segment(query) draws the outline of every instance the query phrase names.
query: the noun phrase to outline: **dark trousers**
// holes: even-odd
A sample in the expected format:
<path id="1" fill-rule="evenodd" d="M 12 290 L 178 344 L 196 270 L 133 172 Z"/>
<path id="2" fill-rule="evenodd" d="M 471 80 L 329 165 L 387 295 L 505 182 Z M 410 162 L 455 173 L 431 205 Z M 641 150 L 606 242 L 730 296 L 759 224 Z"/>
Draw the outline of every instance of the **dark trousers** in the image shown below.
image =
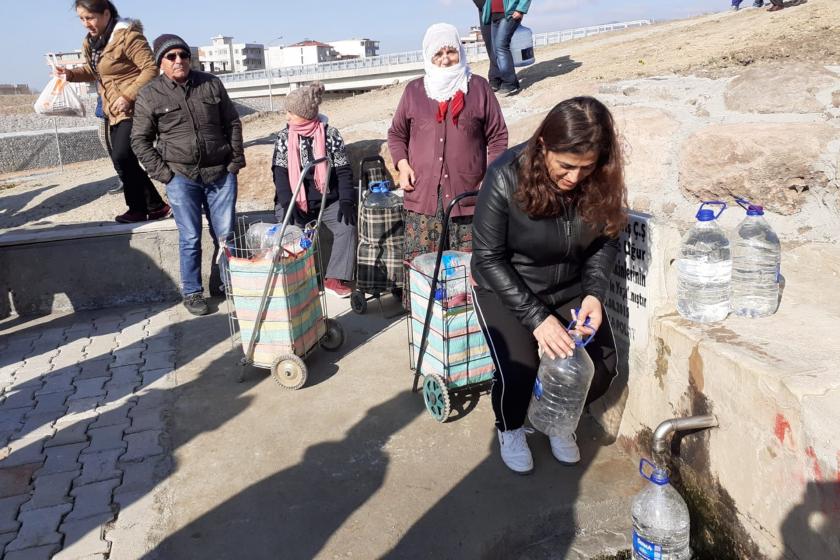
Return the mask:
<path id="1" fill-rule="evenodd" d="M 501 85 L 501 80 L 498 67 L 496 61 L 495 49 L 493 48 L 492 37 L 492 24 L 487 24 L 485 25 L 481 25 L 481 31 L 482 37 L 488 56 L 489 62 L 488 81 L 491 86 L 498 87 Z"/>
<path id="2" fill-rule="evenodd" d="M 506 308 L 493 292 L 477 287 L 474 290 L 474 303 L 480 325 L 489 345 L 496 369 L 491 395 L 497 428 L 502 431 L 517 429 L 523 426 L 539 367 L 538 345 L 532 332 L 523 326 L 511 311 Z M 588 403 L 603 395 L 607 390 L 615 374 L 617 360 L 613 336 L 606 317 L 591 343 L 585 347 L 595 366 L 595 374 L 587 399 Z M 580 305 L 580 299 L 576 298 L 552 310 L 565 326 L 571 319 L 571 310 Z"/>
<path id="3" fill-rule="evenodd" d="M 140 164 L 131 147 L 130 138 L 132 126 L 132 120 L 128 119 L 110 127 L 111 158 L 115 169 L 124 186 L 123 190 L 126 203 L 130 211 L 145 214 L 163 207 L 164 203 L 147 174 Z"/>

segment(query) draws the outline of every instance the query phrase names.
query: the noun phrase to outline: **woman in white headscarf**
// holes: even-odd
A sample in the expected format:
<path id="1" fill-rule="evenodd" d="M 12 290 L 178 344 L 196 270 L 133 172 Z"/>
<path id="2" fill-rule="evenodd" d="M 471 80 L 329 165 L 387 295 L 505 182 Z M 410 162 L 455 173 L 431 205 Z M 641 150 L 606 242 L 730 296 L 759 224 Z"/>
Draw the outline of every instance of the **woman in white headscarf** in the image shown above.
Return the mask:
<path id="1" fill-rule="evenodd" d="M 450 201 L 460 194 L 478 189 L 488 165 L 507 149 L 508 133 L 500 107 L 487 81 L 483 78 L 472 74 L 457 29 L 449 24 L 439 23 L 431 26 L 426 32 L 423 41 L 425 75 L 408 83 L 401 98 L 388 133 L 388 146 L 399 175 L 399 186 L 404 190 L 405 222 L 405 258 L 410 260 L 419 254 L 436 251 L 441 234 L 443 211 Z M 454 218 L 450 228 L 449 249 L 471 251 L 471 225 L 475 201 L 467 198 L 451 213 Z"/>

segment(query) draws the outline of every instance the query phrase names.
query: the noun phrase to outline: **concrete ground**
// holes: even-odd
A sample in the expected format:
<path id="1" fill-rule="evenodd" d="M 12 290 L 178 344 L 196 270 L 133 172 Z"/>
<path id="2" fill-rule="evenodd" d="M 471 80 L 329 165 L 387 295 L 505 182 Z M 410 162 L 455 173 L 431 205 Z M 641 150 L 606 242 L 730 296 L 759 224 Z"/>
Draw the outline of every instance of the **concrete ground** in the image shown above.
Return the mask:
<path id="1" fill-rule="evenodd" d="M 0 324 L 6 343 L 30 339 L 30 356 L 15 371 L 43 388 L 54 381 L 50 364 L 39 376 L 31 372 L 42 355 L 31 351 L 47 332 L 62 340 L 50 360 L 69 356 L 65 347 L 85 349 L 97 340 L 97 315 L 111 317 L 113 340 L 134 344 L 133 360 L 119 344 L 98 354 L 109 354 L 106 375 L 127 375 L 113 360 L 133 361 L 141 378 L 122 392 L 126 406 L 117 407 L 122 419 L 102 420 L 109 408 L 109 378 L 93 401 L 86 401 L 89 421 L 115 426 L 106 443 L 92 425 L 76 432 L 80 451 L 65 463 L 63 484 L 30 508 L 45 480 L 37 469 L 51 465 L 51 438 L 70 435 L 61 419 L 69 413 L 62 403 L 47 433 L 29 433 L 45 445 L 25 456 L 15 441 L 24 428 L 15 423 L 0 471 L 0 482 L 6 485 L 0 505 L 5 558 L 46 558 L 60 548 L 62 558 L 428 558 L 588 558 L 629 548 L 629 500 L 639 487 L 634 461 L 608 444 L 589 418 L 581 430 L 582 464 L 571 468 L 555 463 L 544 436 L 530 435 L 537 471 L 527 478 L 511 474 L 499 460 L 488 395 L 474 395 L 461 400 L 450 421 L 441 425 L 427 415 L 420 394 L 412 394 L 404 320 L 384 318 L 374 301 L 364 317 L 350 313 L 346 300 L 329 299 L 329 311 L 342 323 L 348 339 L 336 354 L 319 350 L 308 359 L 309 379 L 305 387 L 295 393 L 279 388 L 264 370 L 250 369 L 244 383 L 236 382 L 242 350 L 231 348 L 225 307 L 202 319 L 189 316 L 181 307 L 130 309 L 49 317 L 38 321 Z M 16 393 L 13 376 L 0 406 L 1 422 L 11 421 L 5 406 Z M 68 398 L 85 388 L 82 374 L 70 374 Z M 16 457 L 31 470 L 15 472 L 5 462 Z M 59 503 L 41 511 L 37 525 L 29 511 L 52 502 Z M 396 311 L 396 303 L 385 296 L 385 314 Z M 44 399 L 36 389 L 31 400 L 33 411 Z M 156 366 L 173 357 L 175 369 Z M 88 460 L 94 454 L 103 461 L 89 465 Z M 143 371 L 159 372 L 145 380 Z M 158 322 L 168 317 L 171 329 Z"/>

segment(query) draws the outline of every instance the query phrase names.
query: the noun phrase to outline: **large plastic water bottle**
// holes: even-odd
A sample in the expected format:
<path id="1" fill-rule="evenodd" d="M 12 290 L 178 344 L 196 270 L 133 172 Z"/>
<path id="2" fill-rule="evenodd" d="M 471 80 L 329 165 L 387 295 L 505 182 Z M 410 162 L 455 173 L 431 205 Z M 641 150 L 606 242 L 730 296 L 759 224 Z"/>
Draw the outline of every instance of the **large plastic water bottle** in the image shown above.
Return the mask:
<path id="1" fill-rule="evenodd" d="M 448 250 L 443 252 L 438 278 L 438 282 L 435 294 L 435 299 L 440 300 L 457 298 L 458 296 L 465 295 L 468 288 L 468 278 L 472 253 Z M 437 253 L 426 253 L 418 256 L 412 261 L 412 267 L 429 278 L 433 276 Z"/>
<path id="2" fill-rule="evenodd" d="M 288 250 L 294 253 L 299 251 L 298 246 L 305 248 L 299 241 L 304 239 L 303 230 L 299 227 L 293 224 L 288 224 L 281 240 L 279 235 L 283 224 L 274 224 L 258 222 L 251 225 L 246 232 L 246 242 L 247 248 L 251 250 L 256 254 L 262 254 L 274 247 L 281 245 Z"/>
<path id="3" fill-rule="evenodd" d="M 729 239 L 717 223 L 717 219 L 726 207 L 724 202 L 703 202 L 696 216 L 698 221 L 684 236 L 677 261 L 677 310 L 683 317 L 696 322 L 707 323 L 723 320 L 728 314 L 730 307 L 732 264 Z M 717 214 L 709 206 L 721 206 Z"/>
<path id="4" fill-rule="evenodd" d="M 751 204 L 743 199 L 735 199 L 747 211 L 746 216 L 737 228 L 733 238 L 732 255 L 732 311 L 739 316 L 755 318 L 772 315 L 777 309 L 779 296 L 781 249 L 778 237 L 764 217 L 763 207 Z"/>
<path id="5" fill-rule="evenodd" d="M 690 520 L 688 508 L 682 497 L 671 485 L 667 471 L 657 467 L 645 459 L 641 459 L 639 468 L 641 476 L 650 482 L 635 496 L 632 504 L 633 546 L 633 560 L 690 560 Z M 646 464 L 652 469 L 651 475 L 644 472 Z"/>
<path id="6" fill-rule="evenodd" d="M 523 25 L 519 25 L 512 36 L 510 43 L 510 47 L 513 63 L 515 67 L 523 67 L 532 65 L 535 61 L 533 38 L 533 33 L 531 29 Z"/>
<path id="7" fill-rule="evenodd" d="M 364 200 L 363 205 L 368 208 L 391 208 L 400 206 L 402 203 L 402 199 L 390 190 L 390 181 L 378 181 L 370 184 L 368 193 Z"/>
<path id="8" fill-rule="evenodd" d="M 533 427 L 549 436 L 571 436 L 577 428 L 594 375 L 594 364 L 584 347 L 594 338 L 594 333 L 585 340 L 579 332 L 571 330 L 574 321 L 567 326 L 576 346 L 571 358 L 550 358 L 547 353 L 543 353 L 528 411 L 528 417 Z"/>

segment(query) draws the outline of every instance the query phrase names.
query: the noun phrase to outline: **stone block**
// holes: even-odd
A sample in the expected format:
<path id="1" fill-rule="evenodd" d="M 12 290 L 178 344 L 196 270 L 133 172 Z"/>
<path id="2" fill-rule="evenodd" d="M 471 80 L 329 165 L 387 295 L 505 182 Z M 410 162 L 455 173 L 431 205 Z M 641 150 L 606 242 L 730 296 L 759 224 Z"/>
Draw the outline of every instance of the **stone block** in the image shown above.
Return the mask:
<path id="1" fill-rule="evenodd" d="M 138 493 L 142 494 L 151 492 L 157 485 L 162 480 L 168 475 L 171 469 L 171 462 L 169 458 L 165 456 L 152 456 L 141 461 L 125 462 L 120 462 L 119 465 L 123 472 L 122 484 L 115 491 L 115 495 L 124 494 L 133 494 Z"/>
<path id="2" fill-rule="evenodd" d="M 22 408 L 34 408 L 35 404 L 35 393 L 42 388 L 42 383 L 33 383 L 32 382 L 22 385 L 17 385 L 9 389 L 5 392 L 3 401 L 0 405 L 0 418 L 4 415 L 7 410 Z"/>
<path id="3" fill-rule="evenodd" d="M 54 413 L 46 413 L 48 414 L 28 415 L 24 424 L 20 429 L 17 437 L 43 438 L 45 439 L 53 436 L 56 430 L 54 426 L 56 418 L 60 414 Z"/>
<path id="4" fill-rule="evenodd" d="M 51 371 L 43 379 L 44 383 L 42 387 L 35 393 L 35 397 L 51 393 L 68 392 L 74 390 L 73 381 L 77 375 L 81 372 L 81 368 L 74 366 L 62 366 Z"/>
<path id="5" fill-rule="evenodd" d="M 119 367 L 129 365 L 141 365 L 144 361 L 142 355 L 146 348 L 133 344 L 126 349 L 118 349 L 113 352 L 114 358 L 113 367 Z"/>
<path id="6" fill-rule="evenodd" d="M 72 424 L 84 420 L 92 420 L 96 418 L 96 409 L 99 405 L 102 399 L 101 397 L 93 397 L 85 399 L 68 400 L 68 408 L 65 415 L 57 420 L 58 424 Z"/>
<path id="7" fill-rule="evenodd" d="M 69 494 L 72 482 L 78 476 L 80 471 L 74 470 L 70 471 L 40 475 L 35 478 L 34 483 L 35 488 L 30 500 L 21 506 L 21 511 L 27 511 L 34 510 L 56 506 L 63 504 L 72 503 Z"/>
<path id="8" fill-rule="evenodd" d="M 128 414 L 131 420 L 131 425 L 126 431 L 127 434 L 136 433 L 149 430 L 163 430 L 165 426 L 166 410 L 162 407 L 146 407 L 140 408 L 134 407 Z"/>
<path id="9" fill-rule="evenodd" d="M 82 465 L 79 461 L 79 457 L 83 449 L 89 445 L 87 441 L 80 443 L 76 443 L 64 445 L 45 447 L 46 460 L 43 466 L 36 472 L 36 476 L 41 476 L 72 471 L 78 471 Z"/>
<path id="10" fill-rule="evenodd" d="M 724 96 L 727 110 L 748 113 L 820 113 L 826 108 L 824 103 L 819 97 L 820 91 L 836 89 L 840 84 L 840 79 L 822 65 L 814 63 L 787 61 L 774 64 L 765 64 L 750 66 L 729 83 Z"/>
<path id="11" fill-rule="evenodd" d="M 612 109 L 617 128 L 621 137 L 624 150 L 625 166 L 625 178 L 628 189 L 634 198 L 640 196 L 658 197 L 667 181 L 669 168 L 673 163 L 676 155 L 673 149 L 673 138 L 681 126 L 679 121 L 669 112 L 654 108 L 618 106 Z M 634 204 L 630 204 L 634 209 L 645 210 Z"/>
<path id="12" fill-rule="evenodd" d="M 48 545 L 61 544 L 62 536 L 57 530 L 63 516 L 72 509 L 72 505 L 68 503 L 45 508 L 21 512 L 19 518 L 21 525 L 16 539 L 8 544 L 6 548 L 7 556 L 10 552 Z"/>
<path id="13" fill-rule="evenodd" d="M 0 498 L 4 498 L 21 495 L 28 494 L 31 488 L 31 480 L 34 472 L 40 467 L 40 463 L 35 464 L 21 465 L 14 467 L 4 468 L 0 468 Z"/>
<path id="14" fill-rule="evenodd" d="M 30 499 L 28 492 L 27 494 L 0 498 L 0 534 L 15 532 L 19 529 L 20 525 L 18 518 L 19 510 L 21 505 Z"/>
<path id="15" fill-rule="evenodd" d="M 90 453 L 91 454 L 83 453 L 79 458 L 80 462 L 84 465 L 81 476 L 76 480 L 75 485 L 79 486 L 96 482 L 100 482 L 111 479 L 122 477 L 122 470 L 117 467 L 117 461 L 119 457 L 124 451 L 120 449 Z"/>
<path id="16" fill-rule="evenodd" d="M 826 124 L 767 124 L 712 125 L 691 136 L 681 148 L 680 188 L 691 201 L 732 200 L 733 195 L 741 196 L 761 204 L 770 211 L 790 216 L 799 212 L 807 200 L 822 196 L 829 186 L 829 179 L 824 172 L 818 170 L 821 156 L 838 136 L 837 130 Z"/>
<path id="17" fill-rule="evenodd" d="M 107 516 L 108 520 L 113 519 L 115 507 L 112 498 L 113 491 L 120 483 L 119 478 L 74 487 L 70 494 L 75 498 L 73 510 L 65 517 L 65 522 L 75 521 L 92 517 Z"/>
<path id="18" fill-rule="evenodd" d="M 99 554 L 104 559 L 110 550 L 110 543 L 104 539 L 106 524 L 114 517 L 108 513 L 102 516 L 96 516 L 81 520 L 65 522 L 60 526 L 59 531 L 64 534 L 64 548 L 54 556 L 52 560 L 78 560 L 96 558 Z"/>
<path id="19" fill-rule="evenodd" d="M 82 369 L 82 370 L 78 376 L 79 379 L 87 379 L 103 377 L 107 377 L 110 375 L 109 370 L 112 358 L 110 355 L 106 355 L 93 360 L 86 360 L 80 364 Z"/>
<path id="20" fill-rule="evenodd" d="M 163 431 L 154 430 L 124 435 L 128 446 L 126 453 L 119 458 L 122 463 L 136 461 L 141 461 L 154 456 L 163 454 L 164 450 L 160 443 L 160 438 Z"/>
<path id="21" fill-rule="evenodd" d="M 125 424 L 129 422 L 128 414 L 131 407 L 134 406 L 134 401 L 130 399 L 122 399 L 114 401 L 106 400 L 106 403 L 96 409 L 98 416 L 96 420 L 90 427 L 94 429 L 121 424 Z"/>
<path id="22" fill-rule="evenodd" d="M 52 392 L 54 393 L 42 394 L 36 397 L 37 403 L 35 407 L 29 414 L 33 416 L 39 416 L 47 414 L 53 415 L 56 418 L 63 416 L 67 408 L 66 402 L 71 393 L 69 392 Z"/>
<path id="23" fill-rule="evenodd" d="M 88 430 L 88 435 L 92 444 L 82 452 L 86 454 L 117 449 L 125 449 L 127 444 L 123 439 L 124 430 L 130 425 L 126 423 Z"/>
<path id="24" fill-rule="evenodd" d="M 134 382 L 135 383 L 121 384 L 117 384 L 109 383 L 105 388 L 107 391 L 106 402 L 124 401 L 125 399 L 130 398 L 133 394 L 135 389 L 140 383 Z"/>
<path id="25" fill-rule="evenodd" d="M 119 385 L 136 382 L 139 383 L 141 379 L 139 368 L 139 364 L 122 366 L 111 368 L 111 375 L 110 382 Z"/>
<path id="26" fill-rule="evenodd" d="M 44 451 L 44 437 L 23 437 L 25 438 L 11 440 L 0 456 L 0 459 L 4 468 L 37 463 L 41 463 L 45 460 Z"/>
<path id="27" fill-rule="evenodd" d="M 149 354 L 148 352 L 144 354 L 145 358 L 145 362 L 140 369 L 142 373 L 147 371 L 162 370 L 173 370 L 175 367 L 175 355 L 174 351 L 169 351 L 167 352 L 162 352 Z"/>
<path id="28" fill-rule="evenodd" d="M 60 548 L 60 544 L 51 544 L 53 545 L 48 545 L 7 552 L 4 556 L 4 560 L 50 560 L 53 556 Z"/>
<path id="29" fill-rule="evenodd" d="M 76 390 L 69 398 L 70 401 L 100 397 L 105 395 L 103 388 L 108 379 L 107 377 L 96 377 L 98 378 L 86 379 L 75 379 L 74 384 Z"/>
<path id="30" fill-rule="evenodd" d="M 95 414 L 92 410 L 90 415 L 74 414 L 62 417 L 55 425 L 57 431 L 53 437 L 46 441 L 45 448 L 65 446 L 75 444 L 84 443 L 86 448 L 89 441 L 87 434 L 88 427 L 94 420 Z"/>

